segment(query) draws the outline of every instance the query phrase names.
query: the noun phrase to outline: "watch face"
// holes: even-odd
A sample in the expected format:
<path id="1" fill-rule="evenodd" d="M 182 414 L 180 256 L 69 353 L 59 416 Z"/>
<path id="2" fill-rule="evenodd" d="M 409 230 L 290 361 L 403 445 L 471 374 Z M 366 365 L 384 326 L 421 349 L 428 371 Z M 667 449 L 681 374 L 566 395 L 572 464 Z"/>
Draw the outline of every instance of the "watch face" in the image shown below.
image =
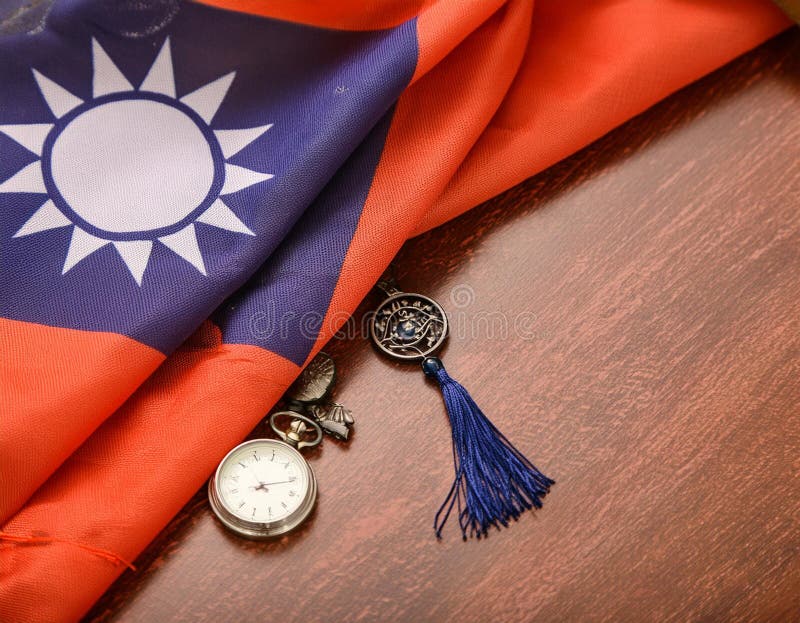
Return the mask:
<path id="1" fill-rule="evenodd" d="M 267 439 L 258 439 L 243 443 L 235 448 L 223 459 L 209 485 L 209 499 L 213 510 L 224 524 L 236 533 L 249 538 L 266 538 L 285 533 L 300 524 L 312 510 L 316 499 L 316 481 L 311 468 L 299 452 L 282 441 Z"/>

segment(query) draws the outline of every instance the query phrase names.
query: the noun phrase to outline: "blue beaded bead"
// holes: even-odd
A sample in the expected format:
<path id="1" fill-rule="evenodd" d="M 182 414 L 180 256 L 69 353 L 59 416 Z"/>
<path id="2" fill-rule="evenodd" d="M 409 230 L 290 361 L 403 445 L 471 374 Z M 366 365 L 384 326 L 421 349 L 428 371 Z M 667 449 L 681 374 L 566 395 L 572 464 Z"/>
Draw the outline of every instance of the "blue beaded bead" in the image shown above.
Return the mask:
<path id="1" fill-rule="evenodd" d="M 422 368 L 426 376 L 435 377 L 437 372 L 443 368 L 443 365 L 441 361 L 438 357 L 426 357 L 422 362 Z"/>

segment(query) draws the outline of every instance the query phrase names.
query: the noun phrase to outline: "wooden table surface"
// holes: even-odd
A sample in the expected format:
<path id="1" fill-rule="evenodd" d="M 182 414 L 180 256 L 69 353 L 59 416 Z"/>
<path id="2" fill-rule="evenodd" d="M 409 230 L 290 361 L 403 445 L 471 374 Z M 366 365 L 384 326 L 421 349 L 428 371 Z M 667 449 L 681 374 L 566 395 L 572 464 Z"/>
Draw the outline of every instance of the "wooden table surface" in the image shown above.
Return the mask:
<path id="1" fill-rule="evenodd" d="M 202 490 L 137 561 L 138 572 L 126 572 L 86 618 L 93 622 L 350 621 L 555 621 L 800 621 L 800 70 L 800 34 L 796 28 L 686 89 L 572 157 L 465 216 L 406 244 L 396 263 L 402 286 L 437 297 L 450 309 L 454 329 L 444 360 L 493 419 L 546 473 L 558 480 L 541 511 L 525 514 L 517 524 L 484 540 L 462 543 L 453 524 L 439 543 L 433 537 L 431 520 L 452 479 L 449 428 L 438 393 L 417 370 L 380 359 L 364 339 L 336 340 L 329 347 L 341 370 L 337 397 L 355 412 L 357 430 L 348 446 L 328 440 L 311 458 L 322 489 L 317 510 L 304 529 L 265 545 L 236 539 L 219 527 Z"/>

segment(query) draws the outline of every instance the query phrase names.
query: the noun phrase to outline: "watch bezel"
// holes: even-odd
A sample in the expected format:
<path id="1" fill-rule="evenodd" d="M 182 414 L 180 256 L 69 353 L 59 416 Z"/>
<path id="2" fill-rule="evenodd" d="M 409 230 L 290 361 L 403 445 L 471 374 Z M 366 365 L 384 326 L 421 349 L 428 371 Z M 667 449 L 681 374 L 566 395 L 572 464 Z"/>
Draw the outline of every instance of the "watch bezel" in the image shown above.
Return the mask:
<path id="1" fill-rule="evenodd" d="M 220 462 L 213 476 L 208 482 L 208 492 L 209 502 L 213 512 L 224 526 L 239 536 L 254 540 L 267 540 L 284 534 L 298 527 L 310 514 L 314 508 L 317 496 L 317 482 L 312 468 L 299 451 L 282 441 L 274 439 L 255 439 L 241 443 L 231 450 Z M 249 521 L 238 516 L 230 509 L 226 505 L 219 493 L 222 469 L 234 454 L 249 446 L 256 445 L 263 446 L 265 443 L 269 445 L 280 445 L 281 449 L 295 454 L 298 462 L 306 471 L 308 486 L 303 500 L 299 506 L 287 516 L 273 522 Z"/>

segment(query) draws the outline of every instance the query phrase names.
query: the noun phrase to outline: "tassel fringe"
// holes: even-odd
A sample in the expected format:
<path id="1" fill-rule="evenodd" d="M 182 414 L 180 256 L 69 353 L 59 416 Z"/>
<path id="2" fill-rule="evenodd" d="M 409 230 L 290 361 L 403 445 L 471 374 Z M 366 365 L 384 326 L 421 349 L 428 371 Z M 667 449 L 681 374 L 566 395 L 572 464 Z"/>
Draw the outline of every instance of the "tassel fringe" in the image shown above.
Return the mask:
<path id="1" fill-rule="evenodd" d="M 434 527 L 437 538 L 441 538 L 443 528 L 455 507 L 463 539 L 473 536 L 486 537 L 490 527 L 508 527 L 510 519 L 517 520 L 521 513 L 534 507 L 541 508 L 542 498 L 555 482 L 541 473 L 527 458 L 520 453 L 483 413 L 463 386 L 449 376 L 440 360 L 434 357 L 427 357 L 422 364 L 425 375 L 436 380 L 442 392 L 452 429 L 455 476 L 453 484 L 444 502 L 435 516 Z"/>

